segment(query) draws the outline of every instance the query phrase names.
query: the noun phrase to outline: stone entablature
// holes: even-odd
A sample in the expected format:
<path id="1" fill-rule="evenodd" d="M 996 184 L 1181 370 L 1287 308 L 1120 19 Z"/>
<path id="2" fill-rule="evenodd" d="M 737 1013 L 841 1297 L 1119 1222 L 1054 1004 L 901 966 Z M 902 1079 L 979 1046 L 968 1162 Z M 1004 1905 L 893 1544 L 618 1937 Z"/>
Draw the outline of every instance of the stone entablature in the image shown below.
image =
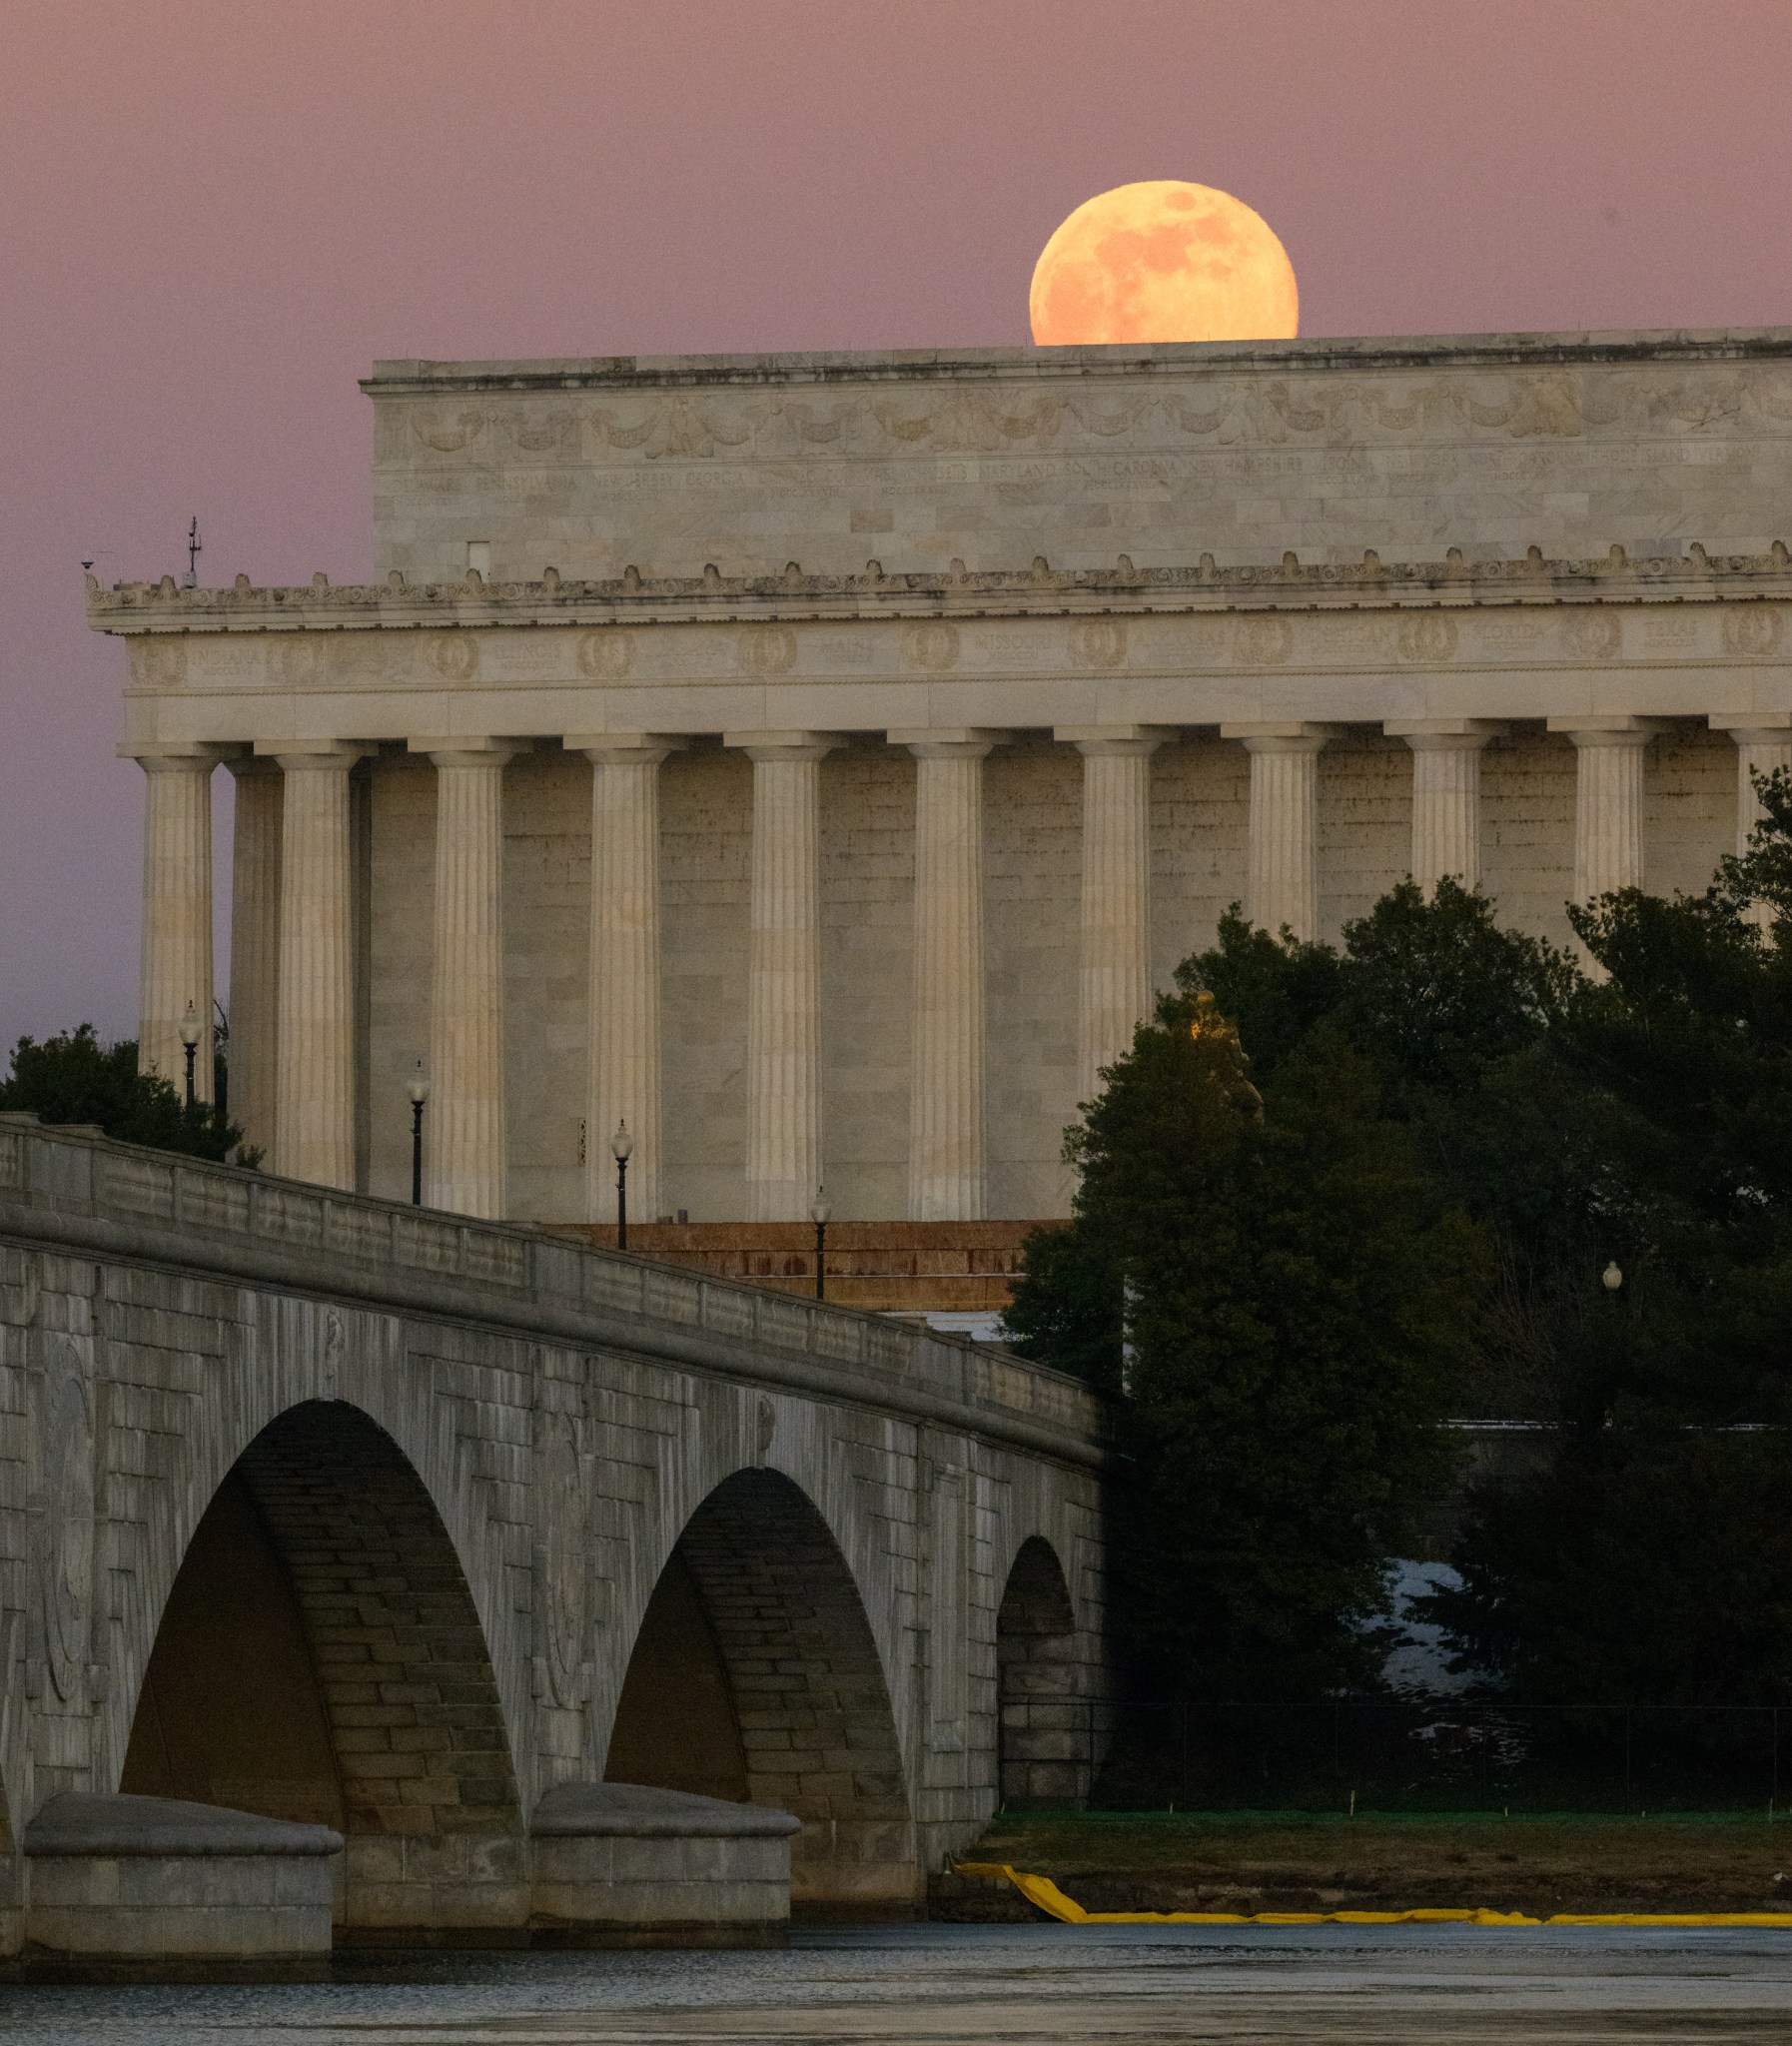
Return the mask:
<path id="1" fill-rule="evenodd" d="M 1619 548 L 1594 561 L 1441 562 L 1181 569 L 836 577 L 628 579 L 604 583 L 409 585 L 181 590 L 166 582 L 89 591 L 91 622 L 130 639 L 132 740 L 408 739 L 420 731 L 532 737 L 613 730 L 682 733 L 980 723 L 1019 729 L 1114 720 L 1200 727 L 1268 714 L 1381 723 L 1390 716 L 1550 717 L 1586 708 L 1678 717 L 1792 708 L 1792 564 L 1779 543 L 1762 556 L 1628 559 Z"/>

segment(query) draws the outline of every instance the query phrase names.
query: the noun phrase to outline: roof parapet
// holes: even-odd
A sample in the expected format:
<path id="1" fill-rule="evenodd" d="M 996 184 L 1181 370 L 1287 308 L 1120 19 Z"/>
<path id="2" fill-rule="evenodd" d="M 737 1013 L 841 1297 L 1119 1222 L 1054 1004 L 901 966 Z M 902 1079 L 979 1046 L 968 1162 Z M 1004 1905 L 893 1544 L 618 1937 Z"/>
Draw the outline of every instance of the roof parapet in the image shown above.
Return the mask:
<path id="1" fill-rule="evenodd" d="M 257 587 L 241 574 L 230 588 L 178 588 L 172 576 L 103 588 L 87 574 L 87 612 L 95 629 L 117 632 L 170 628 L 263 629 L 284 626 L 550 623 L 673 612 L 678 620 L 745 611 L 787 618 L 849 614 L 1107 609 L 1297 608 L 1361 603 L 1552 601 L 1625 596 L 1663 600 L 1792 596 L 1792 559 L 1783 540 L 1764 554 L 1712 556 L 1696 541 L 1684 555 L 1632 559 L 1620 544 L 1591 559 L 1548 559 L 1536 545 L 1518 558 L 1474 559 L 1452 546 L 1441 561 L 1385 564 L 1372 548 L 1357 562 L 1302 562 L 1291 549 L 1277 563 L 1219 566 L 1208 552 L 1195 564 L 1139 568 L 1124 554 L 1112 568 L 1054 569 L 1043 555 L 1024 568 L 969 570 L 955 558 L 947 570 L 889 573 L 874 559 L 859 573 L 807 574 L 794 561 L 778 574 L 727 576 L 711 562 L 694 576 L 647 576 L 631 563 L 616 578 L 568 579 L 550 565 L 532 580 L 487 582 L 474 571 L 455 583 L 409 584 L 396 568 L 382 584 L 332 585 L 321 572 L 305 585 Z"/>

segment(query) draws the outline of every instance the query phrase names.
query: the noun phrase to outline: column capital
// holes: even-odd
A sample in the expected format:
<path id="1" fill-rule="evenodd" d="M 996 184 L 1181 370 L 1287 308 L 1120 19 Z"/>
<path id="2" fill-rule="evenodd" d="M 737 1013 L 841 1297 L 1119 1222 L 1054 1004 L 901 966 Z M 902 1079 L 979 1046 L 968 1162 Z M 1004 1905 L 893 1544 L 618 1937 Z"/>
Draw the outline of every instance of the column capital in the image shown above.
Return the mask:
<path id="1" fill-rule="evenodd" d="M 743 751 L 753 760 L 794 760 L 819 759 L 845 742 L 842 734 L 807 730 L 774 730 L 761 732 L 723 731 L 722 742 L 725 748 Z"/>
<path id="2" fill-rule="evenodd" d="M 1053 736 L 1057 742 L 1073 744 L 1085 757 L 1149 755 L 1160 745 L 1177 737 L 1177 727 L 1136 724 L 1054 726 Z"/>
<path id="3" fill-rule="evenodd" d="M 1222 738 L 1240 741 L 1253 753 L 1319 753 L 1335 734 L 1334 726 L 1297 720 L 1262 720 L 1258 721 L 1223 722 L 1220 728 Z"/>
<path id="4" fill-rule="evenodd" d="M 1588 713 L 1547 718 L 1546 727 L 1552 733 L 1566 734 L 1578 748 L 1626 747 L 1643 748 L 1656 736 L 1672 728 L 1670 721 L 1625 714 Z"/>
<path id="5" fill-rule="evenodd" d="M 256 740 L 254 746 L 255 754 L 274 757 L 285 771 L 310 768 L 349 768 L 378 750 L 378 742 L 372 741 L 294 737 L 280 740 Z"/>
<path id="6" fill-rule="evenodd" d="M 565 749 L 581 752 L 595 764 L 616 764 L 657 765 L 673 752 L 686 748 L 690 742 L 688 735 L 618 731 L 606 733 L 565 735 L 561 742 Z"/>
<path id="7" fill-rule="evenodd" d="M 1792 743 L 1792 710 L 1761 710 L 1711 713 L 1707 721 L 1712 730 L 1725 732 L 1738 743 Z"/>
<path id="8" fill-rule="evenodd" d="M 410 737 L 406 742 L 408 752 L 415 754 L 428 754 L 435 763 L 501 764 L 530 748 L 532 741 L 527 738 L 468 735 Z"/>
<path id="9" fill-rule="evenodd" d="M 886 730 L 886 738 L 890 744 L 906 747 L 917 758 L 982 757 L 1011 735 L 1006 731 L 988 728 L 943 726 L 930 728 L 899 728 Z"/>
<path id="10" fill-rule="evenodd" d="M 1479 749 L 1490 739 L 1507 737 L 1510 727 L 1502 721 L 1463 717 L 1455 718 L 1383 720 L 1383 735 L 1404 739 L 1413 751 L 1447 751 Z"/>
<path id="11" fill-rule="evenodd" d="M 196 771 L 202 768 L 208 773 L 219 764 L 235 761 L 245 750 L 239 742 L 168 740 L 164 741 L 121 743 L 117 749 L 118 757 L 135 759 L 147 772 L 178 770 Z"/>
<path id="12" fill-rule="evenodd" d="M 271 757 L 256 753 L 246 746 L 233 752 L 224 763 L 235 779 L 240 782 L 247 779 L 260 780 L 273 780 L 278 778 L 280 770 L 277 761 Z"/>

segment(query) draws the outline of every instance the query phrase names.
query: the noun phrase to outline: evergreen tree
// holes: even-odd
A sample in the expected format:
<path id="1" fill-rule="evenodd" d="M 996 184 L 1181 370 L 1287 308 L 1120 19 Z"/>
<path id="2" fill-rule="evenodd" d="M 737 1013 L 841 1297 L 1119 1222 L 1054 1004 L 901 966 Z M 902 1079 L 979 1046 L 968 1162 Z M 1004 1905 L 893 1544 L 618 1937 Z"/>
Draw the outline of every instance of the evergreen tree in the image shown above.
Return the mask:
<path id="1" fill-rule="evenodd" d="M 1447 1445 L 1436 1423 L 1454 1299 L 1478 1282 L 1479 1242 L 1459 1216 L 1436 1212 L 1404 1129 L 1382 1114 L 1377 1073 L 1328 1025 L 1309 1030 L 1259 1096 L 1232 1026 L 1208 993 L 1168 998 L 1068 1141 L 1081 1180 L 1071 1229 L 1034 1238 L 1010 1322 L 1025 1353 L 1082 1369 L 1098 1383 L 1125 1383 L 1119 1434 L 1130 1469 L 1114 1500 L 1114 1599 L 1135 1682 L 1160 1694 L 1215 1697 L 1315 1695 L 1367 1674 L 1374 1654 L 1360 1624 L 1381 1611 L 1383 1559 L 1442 1479 Z"/>
<path id="2" fill-rule="evenodd" d="M 93 1025 L 87 1024 L 39 1043 L 26 1035 L 15 1045 L 8 1077 L 0 1083 L 0 1110 L 33 1112 L 48 1124 L 92 1124 L 114 1139 L 209 1159 L 255 1166 L 262 1153 L 242 1148 L 242 1132 L 214 1105 L 198 1102 L 190 1109 L 167 1079 L 138 1071 L 137 1045 L 129 1039 L 102 1046 Z"/>
<path id="3" fill-rule="evenodd" d="M 1550 1029 L 1555 1059 L 1579 1084 L 1587 1152 L 1579 1186 L 1585 1256 L 1576 1315 L 1556 1328 L 1560 1430 L 1539 1469 L 1490 1478 L 1477 1489 L 1457 1552 L 1464 1587 L 1430 1601 L 1468 1667 L 1523 1697 L 1567 1703 L 1792 1703 L 1792 1601 L 1783 1589 L 1792 1548 L 1785 1506 L 1792 1489 L 1792 793 L 1783 776 L 1762 788 L 1766 814 L 1744 859 L 1728 861 L 1705 895 L 1664 900 L 1628 890 L 1575 915 L 1577 931 L 1603 972 L 1580 987 Z M 1593 1273 L 1609 1257 L 1623 1277 L 1617 1294 L 1605 1296 Z"/>
<path id="4" fill-rule="evenodd" d="M 1454 1352 L 1451 1413 L 1549 1418 L 1558 1398 L 1555 1329 L 1575 1317 L 1586 1258 L 1582 1195 L 1588 1151 L 1583 1097 L 1550 1048 L 1550 1029 L 1579 982 L 1573 964 L 1547 943 L 1499 927 L 1489 900 L 1445 878 L 1429 898 L 1406 880 L 1344 929 L 1342 951 L 1254 930 L 1235 910 L 1222 920 L 1215 947 L 1184 962 L 1175 976 L 1184 990 L 1209 989 L 1238 1023 L 1267 1089 L 1281 1060 L 1323 1022 L 1340 1031 L 1377 1071 L 1384 1112 L 1406 1123 L 1438 1208 L 1459 1207 L 1486 1231 L 1487 1284 L 1464 1304 L 1464 1340 Z"/>

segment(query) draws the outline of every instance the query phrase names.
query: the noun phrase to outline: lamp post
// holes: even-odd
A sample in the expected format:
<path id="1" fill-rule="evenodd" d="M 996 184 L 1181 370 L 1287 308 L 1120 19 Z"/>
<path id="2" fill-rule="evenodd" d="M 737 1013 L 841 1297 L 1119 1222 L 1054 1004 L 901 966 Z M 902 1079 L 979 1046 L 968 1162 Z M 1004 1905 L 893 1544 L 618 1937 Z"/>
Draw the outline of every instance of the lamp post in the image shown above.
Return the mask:
<path id="1" fill-rule="evenodd" d="M 617 1167 L 617 1233 L 616 1248 L 626 1251 L 627 1243 L 626 1174 L 628 1161 L 633 1147 L 633 1141 L 626 1130 L 625 1121 L 619 1121 L 610 1148 Z"/>
<path id="2" fill-rule="evenodd" d="M 420 1057 L 408 1089 L 412 1110 L 412 1206 L 422 1206 L 423 1149 L 423 1123 L 425 1106 L 429 1098 L 430 1084 Z"/>
<path id="3" fill-rule="evenodd" d="M 817 1192 L 809 1210 L 815 1229 L 815 1297 L 817 1301 L 825 1300 L 825 1231 L 832 1210 L 823 1187 L 818 1185 Z"/>
<path id="4" fill-rule="evenodd" d="M 185 1051 L 185 1103 L 188 1111 L 194 1110 L 196 1099 L 195 1072 L 197 1052 L 203 1032 L 194 1004 L 190 1000 L 180 1028 L 180 1033 Z"/>

